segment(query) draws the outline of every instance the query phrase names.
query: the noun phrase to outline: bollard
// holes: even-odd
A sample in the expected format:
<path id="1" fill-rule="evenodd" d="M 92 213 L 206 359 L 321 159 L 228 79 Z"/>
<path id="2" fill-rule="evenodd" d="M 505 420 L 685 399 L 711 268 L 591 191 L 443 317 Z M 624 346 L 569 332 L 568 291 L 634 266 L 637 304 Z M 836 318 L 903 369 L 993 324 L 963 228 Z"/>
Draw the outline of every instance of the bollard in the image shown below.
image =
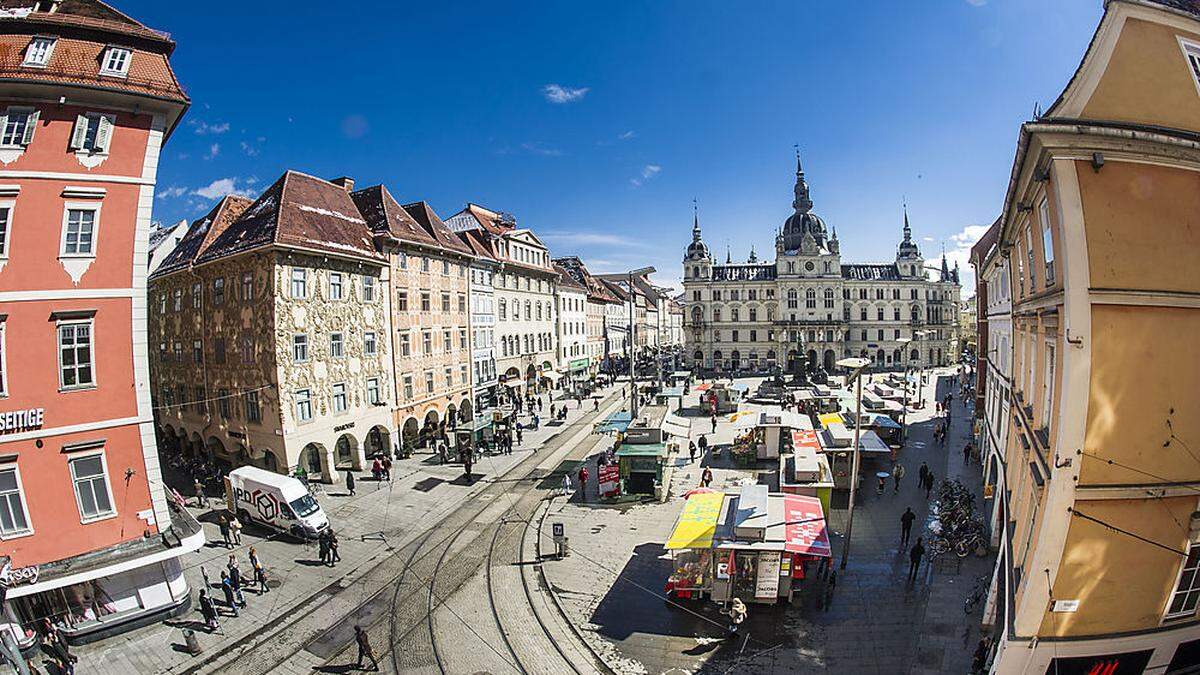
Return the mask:
<path id="1" fill-rule="evenodd" d="M 564 536 L 562 540 L 561 548 L 560 553 L 560 559 L 565 558 L 568 554 L 569 550 L 569 537 Z"/>
<path id="2" fill-rule="evenodd" d="M 194 630 L 185 627 L 182 631 L 188 653 L 194 656 L 197 655 L 203 651 L 201 646 L 195 634 Z"/>

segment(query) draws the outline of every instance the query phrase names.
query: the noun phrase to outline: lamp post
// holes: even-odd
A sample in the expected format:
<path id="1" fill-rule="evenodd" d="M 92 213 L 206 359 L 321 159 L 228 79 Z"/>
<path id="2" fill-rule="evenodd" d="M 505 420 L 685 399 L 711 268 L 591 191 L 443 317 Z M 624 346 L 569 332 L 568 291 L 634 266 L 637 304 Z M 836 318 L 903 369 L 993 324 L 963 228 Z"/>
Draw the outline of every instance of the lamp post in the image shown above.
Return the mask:
<path id="1" fill-rule="evenodd" d="M 859 474 L 859 470 L 862 390 L 862 370 L 870 364 L 870 359 L 852 357 L 837 361 L 836 365 L 852 371 L 850 378 L 855 380 L 856 392 L 855 430 L 852 451 L 852 466 L 850 480 L 850 489 L 847 527 L 840 565 L 840 569 L 845 569 L 847 564 L 852 532 L 855 501 Z"/>
<path id="2" fill-rule="evenodd" d="M 903 338 L 897 341 L 901 345 L 902 355 L 905 364 L 904 375 L 904 384 L 905 390 L 904 407 L 902 411 L 902 416 L 900 438 L 902 446 L 906 438 L 907 430 L 907 413 L 909 402 L 909 390 L 908 383 L 909 371 L 911 367 L 911 359 L 907 358 L 908 354 L 908 345 L 913 341 L 909 338 Z"/>
<path id="3" fill-rule="evenodd" d="M 636 354 L 634 341 L 635 337 L 635 309 L 636 300 L 633 282 L 634 276 L 640 276 L 652 274 L 657 270 L 651 266 L 627 271 L 627 290 L 629 298 L 629 323 L 628 330 L 629 352 L 629 369 L 631 393 L 630 402 L 631 419 L 637 419 L 637 388 L 635 374 L 635 366 Z"/>

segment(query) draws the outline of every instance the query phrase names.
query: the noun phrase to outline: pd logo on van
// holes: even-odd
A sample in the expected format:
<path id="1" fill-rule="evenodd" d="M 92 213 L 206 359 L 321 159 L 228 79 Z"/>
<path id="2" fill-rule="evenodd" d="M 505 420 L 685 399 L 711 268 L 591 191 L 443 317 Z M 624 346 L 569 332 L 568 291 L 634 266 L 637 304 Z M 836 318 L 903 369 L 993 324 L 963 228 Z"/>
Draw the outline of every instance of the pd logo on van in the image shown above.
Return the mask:
<path id="1" fill-rule="evenodd" d="M 253 505 L 262 520 L 269 522 L 275 521 L 280 515 L 281 509 L 278 501 L 275 495 L 256 490 L 252 493 L 243 488 L 238 488 L 235 490 L 238 501 Z"/>

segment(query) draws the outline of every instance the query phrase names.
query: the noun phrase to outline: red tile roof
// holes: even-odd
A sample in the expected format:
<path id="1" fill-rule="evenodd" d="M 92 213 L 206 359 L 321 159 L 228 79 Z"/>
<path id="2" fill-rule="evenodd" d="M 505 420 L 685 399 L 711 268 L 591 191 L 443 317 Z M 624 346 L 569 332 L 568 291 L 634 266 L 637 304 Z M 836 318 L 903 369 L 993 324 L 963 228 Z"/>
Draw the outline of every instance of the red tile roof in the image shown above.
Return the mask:
<path id="1" fill-rule="evenodd" d="M 499 259 L 492 247 L 489 234 L 482 230 L 467 230 L 457 233 L 457 236 L 469 246 L 476 257 L 483 258 L 493 261 L 498 261 Z"/>
<path id="2" fill-rule="evenodd" d="M 471 255 L 471 248 L 451 231 L 426 202 L 421 201 L 404 205 L 403 209 L 419 223 L 429 235 L 435 239 L 440 247 L 448 250 L 467 255 Z"/>
<path id="3" fill-rule="evenodd" d="M 252 199 L 228 194 L 206 215 L 190 224 L 184 236 L 172 251 L 163 261 L 152 276 L 152 278 L 161 276 L 190 267 L 217 237 L 251 205 Z"/>
<path id="4" fill-rule="evenodd" d="M 439 246 L 438 241 L 401 206 L 384 186 L 378 185 L 351 193 L 351 197 L 372 231 L 377 234 L 385 234 L 402 242 L 430 246 Z"/>

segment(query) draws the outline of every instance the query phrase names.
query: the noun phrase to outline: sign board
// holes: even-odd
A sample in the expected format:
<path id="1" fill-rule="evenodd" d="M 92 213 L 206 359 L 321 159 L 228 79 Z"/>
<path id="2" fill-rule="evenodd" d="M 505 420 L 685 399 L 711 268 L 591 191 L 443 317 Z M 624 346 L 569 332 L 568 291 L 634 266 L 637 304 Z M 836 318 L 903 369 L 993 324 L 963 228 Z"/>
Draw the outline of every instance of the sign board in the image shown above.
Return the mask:
<path id="1" fill-rule="evenodd" d="M 826 557 L 831 557 L 831 547 L 822 506 L 820 500 L 814 497 L 798 495 L 784 495 L 785 550 L 806 555 Z"/>
<path id="2" fill-rule="evenodd" d="M 619 466 L 615 464 L 610 464 L 599 467 L 598 472 L 599 490 L 601 495 L 606 497 L 619 495 L 620 491 L 619 476 L 620 478 Z"/>
<path id="3" fill-rule="evenodd" d="M 781 566 L 781 556 L 779 551 L 765 551 L 758 554 L 758 564 L 755 588 L 755 598 L 773 598 L 778 595 Z"/>
<path id="4" fill-rule="evenodd" d="M 792 559 L 790 555 L 781 557 L 780 576 L 783 577 L 790 576 L 791 572 Z"/>
<path id="5" fill-rule="evenodd" d="M 1072 600 L 1055 600 L 1052 609 L 1053 612 L 1064 613 L 1075 613 L 1078 609 L 1081 602 L 1077 599 Z"/>
<path id="6" fill-rule="evenodd" d="M 1058 657 L 1052 659 L 1046 670 L 1046 675 L 1142 675 L 1154 650 L 1079 657 Z"/>
<path id="7" fill-rule="evenodd" d="M 555 542 L 562 542 L 565 536 L 565 528 L 564 524 L 560 522 L 552 523 L 552 537 Z"/>
<path id="8" fill-rule="evenodd" d="M 44 408 L 32 408 L 23 410 L 0 412 L 0 433 L 16 433 L 41 428 L 44 422 Z"/>

